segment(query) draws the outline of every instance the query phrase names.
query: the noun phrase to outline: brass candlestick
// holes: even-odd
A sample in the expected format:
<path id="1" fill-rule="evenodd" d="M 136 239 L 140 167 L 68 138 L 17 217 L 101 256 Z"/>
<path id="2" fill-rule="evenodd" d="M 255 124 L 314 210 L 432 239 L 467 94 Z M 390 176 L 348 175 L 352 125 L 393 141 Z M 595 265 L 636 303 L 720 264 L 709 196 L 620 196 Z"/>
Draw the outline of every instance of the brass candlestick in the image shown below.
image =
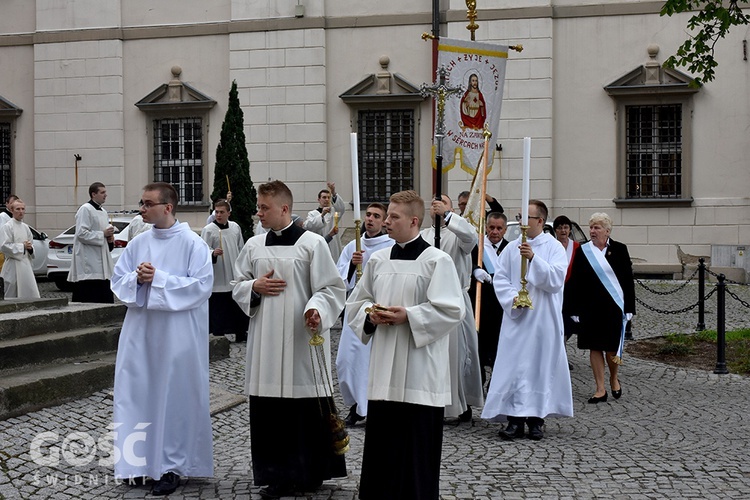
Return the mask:
<path id="1" fill-rule="evenodd" d="M 355 246 L 356 252 L 361 252 L 361 235 L 360 231 L 361 221 L 359 218 L 354 221 L 355 225 Z M 356 269 L 356 282 L 358 282 L 362 276 L 362 264 L 357 264 Z"/>
<path id="2" fill-rule="evenodd" d="M 527 258 L 522 255 L 521 264 L 521 289 L 519 292 L 513 305 L 513 309 L 520 307 L 528 307 L 529 309 L 533 309 L 532 303 L 528 292 L 526 288 L 527 281 L 525 276 L 527 269 Z M 521 225 L 522 237 L 522 243 L 527 242 L 527 231 L 529 227 L 528 225 Z"/>
<path id="3" fill-rule="evenodd" d="M 338 212 L 334 212 L 334 228 L 338 228 L 339 217 L 339 213 Z"/>

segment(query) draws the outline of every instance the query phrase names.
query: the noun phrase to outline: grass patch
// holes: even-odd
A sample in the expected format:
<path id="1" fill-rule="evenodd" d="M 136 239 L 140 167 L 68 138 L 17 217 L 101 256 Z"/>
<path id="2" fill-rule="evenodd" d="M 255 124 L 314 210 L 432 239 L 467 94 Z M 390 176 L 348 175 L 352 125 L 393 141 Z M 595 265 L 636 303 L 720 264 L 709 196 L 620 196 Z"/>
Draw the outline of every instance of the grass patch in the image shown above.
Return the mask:
<path id="1" fill-rule="evenodd" d="M 656 350 L 657 354 L 665 356 L 685 356 L 693 354 L 694 350 L 691 345 L 689 345 L 686 343 L 676 343 L 667 343 Z"/>
<path id="2" fill-rule="evenodd" d="M 713 370 L 716 364 L 717 356 L 717 333 L 714 329 L 695 333 L 671 333 L 661 337 L 646 339 L 629 344 L 627 351 L 634 355 L 675 365 L 709 370 Z M 725 331 L 725 350 L 726 364 L 729 372 L 744 375 L 750 375 L 750 329 Z"/>

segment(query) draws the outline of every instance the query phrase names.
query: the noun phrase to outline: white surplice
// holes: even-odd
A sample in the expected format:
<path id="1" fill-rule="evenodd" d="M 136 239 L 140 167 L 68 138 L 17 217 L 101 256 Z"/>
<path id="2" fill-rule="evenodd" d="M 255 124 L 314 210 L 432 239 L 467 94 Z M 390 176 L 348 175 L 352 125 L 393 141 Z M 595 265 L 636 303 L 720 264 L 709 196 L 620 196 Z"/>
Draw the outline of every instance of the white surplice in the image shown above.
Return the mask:
<path id="1" fill-rule="evenodd" d="M 107 240 L 103 233 L 109 225 L 108 215 L 105 209 L 97 210 L 91 203 L 87 202 L 80 207 L 76 214 L 76 227 L 73 245 L 73 252 L 70 269 L 68 275 L 68 281 L 75 282 L 86 280 L 107 280 L 112 276 L 113 268 L 113 262 Z"/>
<path id="2" fill-rule="evenodd" d="M 306 219 L 303 223 L 303 227 L 324 237 L 330 233 L 334 226 L 335 222 L 334 218 L 335 212 L 338 212 L 340 222 L 346 208 L 346 203 L 339 194 L 331 198 L 331 211 L 324 216 L 318 209 L 309 211 Z M 337 261 L 342 250 L 341 236 L 342 230 L 338 233 L 334 235 L 328 245 L 334 262 Z"/>
<path id="3" fill-rule="evenodd" d="M 371 343 L 371 351 L 368 378 L 368 399 L 408 403 L 434 407 L 447 406 L 451 401 L 451 378 L 447 369 L 449 361 L 449 335 L 459 324 L 464 313 L 464 306 L 457 298 L 460 288 L 451 260 L 446 254 L 429 246 L 414 260 L 395 260 L 390 258 L 391 249 L 378 250 L 371 257 L 361 279 L 348 299 L 346 308 L 350 326 L 363 343 Z M 374 335 L 364 333 L 366 309 L 374 303 L 389 306 L 402 306 L 406 308 L 408 322 L 398 325 L 378 325 Z"/>
<path id="4" fill-rule="evenodd" d="M 118 260 L 112 279 L 112 291 L 128 307 L 119 341 L 115 373 L 114 400 L 115 445 L 121 452 L 120 460 L 115 465 L 115 477 L 146 476 L 158 479 L 168 471 L 187 477 L 213 477 L 212 432 L 209 404 L 208 301 L 211 292 L 213 279 L 210 251 L 205 242 L 184 223 L 176 223 L 168 229 L 153 228 L 130 242 Z M 136 268 L 141 262 L 150 262 L 156 270 L 152 283 L 137 284 Z"/>
<path id="5" fill-rule="evenodd" d="M 562 313 L 563 290 L 568 264 L 564 248 L 553 236 L 543 233 L 528 241 L 535 255 L 527 268 L 527 288 L 534 309 L 512 308 L 513 301 L 521 287 L 521 274 L 520 237 L 508 245 L 500 255 L 499 262 L 493 281 L 498 300 L 504 311 L 502 326 L 493 373 L 482 418 L 505 422 L 508 416 L 541 418 L 573 415 L 572 388 L 564 343 Z"/>
<path id="6" fill-rule="evenodd" d="M 221 229 L 218 225 L 212 222 L 204 227 L 201 233 L 201 238 L 208 244 L 209 248 L 213 250 L 219 248 L 223 249 L 223 255 L 217 256 L 215 265 L 213 263 L 214 277 L 213 292 L 231 292 L 233 287 L 231 283 L 234 279 L 234 265 L 244 244 L 240 226 L 235 221 L 228 221 L 229 228 Z"/>
<path id="7" fill-rule="evenodd" d="M 233 290 L 233 298 L 251 319 L 248 333 L 245 390 L 251 396 L 283 398 L 311 398 L 330 393 L 320 376 L 315 384 L 309 344 L 311 333 L 306 329 L 304 313 L 313 308 L 320 313 L 321 321 L 318 332 L 325 340 L 323 347 L 329 377 L 331 376 L 330 329 L 337 319 L 345 303 L 345 288 L 324 239 L 313 232 L 305 231 L 293 245 L 266 246 L 267 234 L 257 235 L 247 241 L 235 263 L 235 273 L 238 281 Z M 263 295 L 257 307 L 253 301 L 252 283 L 274 270 L 273 278 L 286 280 L 286 288 L 277 296 Z"/>
<path id="8" fill-rule="evenodd" d="M 474 227 L 465 219 L 453 213 L 445 227 L 441 228 L 440 249 L 451 257 L 463 292 L 454 298 L 463 302 L 465 313 L 461 323 L 451 336 L 450 343 L 450 356 L 452 403 L 445 410 L 445 417 L 457 417 L 467 410 L 469 406 L 480 406 L 484 404 L 484 399 L 481 375 L 482 368 L 479 358 L 478 339 L 472 305 L 468 293 L 472 269 L 471 253 L 478 241 L 478 236 Z M 429 244 L 434 244 L 435 232 L 434 226 L 421 231 L 422 238 Z"/>
<path id="9" fill-rule="evenodd" d="M 336 359 L 336 366 L 340 390 L 344 403 L 347 407 L 357 404 L 356 412 L 359 416 L 366 417 L 367 413 L 367 386 L 370 352 L 370 344 L 363 344 L 348 324 L 348 317 L 345 312 Z M 337 266 L 340 275 L 345 282 L 349 292 L 356 286 L 356 270 L 350 280 L 348 276 L 352 256 L 356 249 L 356 242 L 352 241 L 345 246 L 338 261 Z M 372 255 L 378 250 L 391 247 L 395 241 L 386 234 L 371 238 L 361 237 L 361 247 L 364 251 L 362 269 L 366 265 Z"/>
<path id="10" fill-rule="evenodd" d="M 132 241 L 136 236 L 152 228 L 153 225 L 144 221 L 142 215 L 138 214 L 132 219 L 127 228 L 128 232 L 128 241 Z"/>
<path id="11" fill-rule="evenodd" d="M 0 248 L 5 258 L 5 262 L 0 273 L 5 282 L 5 298 L 39 298 L 40 296 L 33 271 L 32 256 L 25 248 L 24 241 L 33 241 L 33 237 L 28 225 L 20 221 L 12 219 L 0 227 Z"/>

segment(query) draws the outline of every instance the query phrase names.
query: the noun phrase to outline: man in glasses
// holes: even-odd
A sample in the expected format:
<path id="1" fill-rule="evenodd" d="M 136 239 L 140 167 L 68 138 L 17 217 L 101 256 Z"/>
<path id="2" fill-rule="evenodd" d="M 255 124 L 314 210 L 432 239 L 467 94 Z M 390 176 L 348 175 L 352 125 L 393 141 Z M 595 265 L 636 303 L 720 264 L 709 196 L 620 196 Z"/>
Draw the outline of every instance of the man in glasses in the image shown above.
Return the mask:
<path id="1" fill-rule="evenodd" d="M 174 218 L 179 196 L 171 185 L 161 182 L 144 186 L 140 210 L 145 222 L 153 224 L 152 229 L 130 242 L 118 260 L 112 279 L 112 290 L 128 308 L 119 340 L 115 373 L 113 414 L 115 431 L 114 446 L 123 451 L 115 465 L 115 477 L 136 485 L 142 484 L 147 477 L 155 479 L 152 489 L 153 495 L 169 495 L 177 489 L 181 476 L 213 477 L 212 432 L 209 405 L 208 300 L 212 292 L 213 274 L 210 247 L 185 223 L 180 223 Z"/>
<path id="2" fill-rule="evenodd" d="M 77 211 L 71 265 L 68 275 L 68 281 L 75 283 L 72 298 L 72 302 L 113 303 L 114 299 L 110 287 L 110 279 L 113 269 L 113 262 L 110 253 L 114 246 L 114 228 L 109 222 L 107 212 L 103 207 L 107 197 L 106 186 L 100 182 L 94 182 L 89 188 L 90 200 L 82 205 Z"/>
<path id="3" fill-rule="evenodd" d="M 504 313 L 493 373 L 482 418 L 498 421 L 508 421 L 507 427 L 499 432 L 500 439 L 509 440 L 525 437 L 525 425 L 529 428 L 528 438 L 540 441 L 544 436 L 542 428 L 546 417 L 573 416 L 572 391 L 563 334 L 562 310 L 563 288 L 568 265 L 564 250 L 556 239 L 542 230 L 549 211 L 541 200 L 530 200 L 528 208 L 528 226 L 526 243 L 520 236 L 509 244 L 499 257 L 493 280 L 496 295 Z M 527 289 L 532 304 L 531 308 L 517 302 L 521 284 L 521 257 L 527 258 L 526 275 Z"/>

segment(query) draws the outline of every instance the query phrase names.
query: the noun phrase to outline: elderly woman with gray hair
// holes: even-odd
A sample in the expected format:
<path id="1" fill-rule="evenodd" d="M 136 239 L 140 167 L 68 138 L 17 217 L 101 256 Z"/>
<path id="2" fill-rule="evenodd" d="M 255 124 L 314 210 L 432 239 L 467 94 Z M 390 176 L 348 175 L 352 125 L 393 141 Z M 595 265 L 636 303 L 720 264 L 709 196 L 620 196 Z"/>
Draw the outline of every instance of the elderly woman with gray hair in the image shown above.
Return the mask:
<path id="1" fill-rule="evenodd" d="M 564 295 L 563 314 L 572 318 L 578 325 L 578 348 L 590 350 L 590 362 L 596 384 L 596 391 L 587 403 L 607 402 L 608 396 L 605 385 L 605 361 L 610 373 L 609 380 L 613 397 L 618 400 L 622 394 L 622 387 L 618 378 L 618 371 L 623 349 L 625 326 L 635 313 L 635 294 L 631 259 L 626 245 L 610 239 L 612 220 L 606 213 L 594 213 L 589 220 L 590 235 L 591 241 L 582 245 L 573 260 L 570 277 L 565 286 Z"/>

